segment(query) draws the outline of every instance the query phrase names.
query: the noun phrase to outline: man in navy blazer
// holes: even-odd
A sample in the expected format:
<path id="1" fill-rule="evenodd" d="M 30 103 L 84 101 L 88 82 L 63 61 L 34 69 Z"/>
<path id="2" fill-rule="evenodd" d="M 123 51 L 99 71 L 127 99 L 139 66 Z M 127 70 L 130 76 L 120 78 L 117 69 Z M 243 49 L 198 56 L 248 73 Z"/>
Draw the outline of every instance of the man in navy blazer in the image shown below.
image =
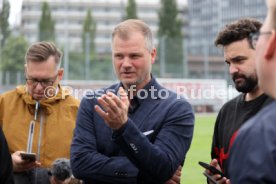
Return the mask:
<path id="1" fill-rule="evenodd" d="M 155 79 L 151 74 L 151 68 L 156 56 L 156 50 L 153 45 L 153 40 L 151 31 L 145 23 L 139 20 L 129 19 L 117 25 L 113 31 L 112 36 L 112 56 L 113 66 L 120 83 L 111 86 L 105 89 L 98 90 L 85 96 L 81 103 L 77 119 L 77 123 L 71 147 L 71 165 L 74 176 L 82 180 L 86 183 L 100 184 L 110 183 L 119 184 L 123 183 L 128 184 L 143 183 L 147 184 L 162 183 L 180 183 L 180 176 L 181 172 L 178 168 L 184 164 L 185 156 L 190 146 L 192 138 L 194 125 L 194 115 L 190 104 L 183 98 L 159 85 Z"/>

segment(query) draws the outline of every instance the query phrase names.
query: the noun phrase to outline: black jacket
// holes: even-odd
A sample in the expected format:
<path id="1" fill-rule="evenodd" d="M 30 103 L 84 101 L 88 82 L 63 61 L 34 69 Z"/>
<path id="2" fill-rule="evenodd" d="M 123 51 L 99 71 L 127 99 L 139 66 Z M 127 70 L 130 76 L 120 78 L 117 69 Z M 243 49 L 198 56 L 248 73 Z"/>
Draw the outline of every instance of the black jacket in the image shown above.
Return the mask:
<path id="1" fill-rule="evenodd" d="M 4 135 L 2 130 L 0 127 L 0 183 L 3 184 L 14 184 L 13 174 L 12 165 L 11 156 L 9 152 L 8 146 Z"/>

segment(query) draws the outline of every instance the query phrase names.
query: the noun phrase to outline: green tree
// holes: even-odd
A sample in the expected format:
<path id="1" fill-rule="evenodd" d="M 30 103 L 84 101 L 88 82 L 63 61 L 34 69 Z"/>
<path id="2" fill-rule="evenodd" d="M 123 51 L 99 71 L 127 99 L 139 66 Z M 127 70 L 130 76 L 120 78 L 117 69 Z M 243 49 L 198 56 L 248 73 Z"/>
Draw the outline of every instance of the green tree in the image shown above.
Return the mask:
<path id="1" fill-rule="evenodd" d="M 94 43 L 96 32 L 96 22 L 93 18 L 91 9 L 88 9 L 84 22 L 83 26 L 82 39 L 82 44 L 83 52 L 85 52 L 87 46 L 87 40 L 89 45 L 90 50 L 89 51 L 91 56 L 95 54 L 95 43 Z"/>
<path id="2" fill-rule="evenodd" d="M 96 31 L 96 21 L 93 19 L 91 9 L 88 9 L 87 14 L 85 18 L 83 26 L 82 41 L 83 52 L 85 53 L 85 64 L 83 65 L 84 67 L 85 78 L 86 80 L 90 79 L 91 67 L 90 63 L 91 63 L 92 60 L 95 60 L 95 46 L 94 42 Z"/>
<path id="3" fill-rule="evenodd" d="M 136 3 L 135 0 L 128 0 L 128 3 L 126 7 L 126 15 L 124 19 L 126 20 L 127 19 L 136 19 L 138 18 L 137 13 Z"/>
<path id="4" fill-rule="evenodd" d="M 8 1 L 9 0 L 3 0 L 2 3 L 2 11 L 0 13 L 0 34 L 1 46 L 3 47 L 7 38 L 9 37 L 10 33 L 9 24 L 8 20 L 10 12 L 10 5 Z M 2 36 L 2 40 L 1 38 Z"/>
<path id="5" fill-rule="evenodd" d="M 89 70 L 90 72 L 89 79 L 98 80 L 113 80 L 115 76 L 113 70 L 113 68 L 111 64 L 111 59 L 109 54 L 106 56 L 101 56 L 101 58 L 99 62 L 94 62 L 90 63 L 90 67 Z M 70 56 L 69 71 L 70 71 L 69 76 L 70 79 L 80 80 L 84 80 L 86 79 L 85 72 L 86 67 L 79 67 L 81 66 L 85 66 L 85 55 L 81 53 L 77 52 L 70 52 L 69 58 Z"/>
<path id="6" fill-rule="evenodd" d="M 55 41 L 55 23 L 53 19 L 52 20 L 51 12 L 50 8 L 47 2 L 43 2 L 42 9 L 42 14 L 39 23 L 39 41 Z"/>
<path id="7" fill-rule="evenodd" d="M 23 76 L 24 70 L 24 63 L 25 53 L 28 47 L 28 43 L 25 39 L 24 36 L 10 36 L 6 41 L 6 42 L 3 48 L 2 53 L 1 70 L 5 73 L 9 72 L 10 74 L 10 82 L 15 84 L 16 80 L 16 73 L 20 72 Z"/>
<path id="8" fill-rule="evenodd" d="M 71 51 L 69 54 L 70 61 L 69 62 L 69 79 L 80 80 L 84 80 L 85 78 L 85 74 L 83 65 L 84 67 L 85 65 L 85 57 L 83 53 L 75 51 Z"/>
<path id="9" fill-rule="evenodd" d="M 182 23 L 180 19 L 178 17 L 178 10 L 176 0 L 161 0 L 161 7 L 158 14 L 159 14 L 159 27 L 158 32 L 159 42 L 159 49 L 164 48 L 164 49 L 159 50 L 159 61 L 162 54 L 166 58 L 162 58 L 165 60 L 166 71 L 164 72 L 175 73 L 177 72 L 182 73 L 182 71 L 178 70 L 182 68 L 178 66 L 181 65 L 183 61 L 183 41 L 182 28 L 181 30 Z M 161 45 L 160 44 L 164 44 L 162 48 Z M 160 53 L 163 52 L 165 53 Z"/>

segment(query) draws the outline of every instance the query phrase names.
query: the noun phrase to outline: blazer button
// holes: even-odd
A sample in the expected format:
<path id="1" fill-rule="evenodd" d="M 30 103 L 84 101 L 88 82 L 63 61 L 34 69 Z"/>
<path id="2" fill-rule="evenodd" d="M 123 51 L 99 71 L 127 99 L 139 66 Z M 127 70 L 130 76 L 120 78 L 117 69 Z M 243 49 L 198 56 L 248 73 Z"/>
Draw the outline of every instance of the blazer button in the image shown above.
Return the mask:
<path id="1" fill-rule="evenodd" d="M 139 153 L 138 149 L 135 144 L 131 143 L 130 142 L 130 146 L 135 153 L 138 154 Z"/>

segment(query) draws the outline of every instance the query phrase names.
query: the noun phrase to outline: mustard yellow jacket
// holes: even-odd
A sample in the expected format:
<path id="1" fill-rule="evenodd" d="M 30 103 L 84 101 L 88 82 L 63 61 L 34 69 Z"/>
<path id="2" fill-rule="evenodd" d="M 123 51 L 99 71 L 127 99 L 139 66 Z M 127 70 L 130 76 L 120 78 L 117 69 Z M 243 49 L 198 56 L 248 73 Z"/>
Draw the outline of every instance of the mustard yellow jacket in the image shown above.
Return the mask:
<path id="1" fill-rule="evenodd" d="M 75 126 L 77 111 L 78 111 L 79 101 L 69 95 L 69 91 L 59 86 L 59 90 L 56 96 L 50 99 L 40 100 L 40 107 L 38 111 L 38 117 L 35 123 L 32 151 L 37 154 L 42 165 L 42 167 L 49 167 L 54 160 L 61 157 L 70 158 L 70 146 Z M 34 120 L 35 106 L 36 101 L 27 93 L 25 86 L 19 86 L 14 90 L 10 91 L 0 96 L 0 124 L 6 137 L 9 147 L 10 153 L 21 150 L 22 151 L 26 151 L 30 124 L 30 122 Z M 40 131 L 41 121 L 42 123 L 42 128 Z M 39 147 L 39 139 L 41 139 Z"/>

